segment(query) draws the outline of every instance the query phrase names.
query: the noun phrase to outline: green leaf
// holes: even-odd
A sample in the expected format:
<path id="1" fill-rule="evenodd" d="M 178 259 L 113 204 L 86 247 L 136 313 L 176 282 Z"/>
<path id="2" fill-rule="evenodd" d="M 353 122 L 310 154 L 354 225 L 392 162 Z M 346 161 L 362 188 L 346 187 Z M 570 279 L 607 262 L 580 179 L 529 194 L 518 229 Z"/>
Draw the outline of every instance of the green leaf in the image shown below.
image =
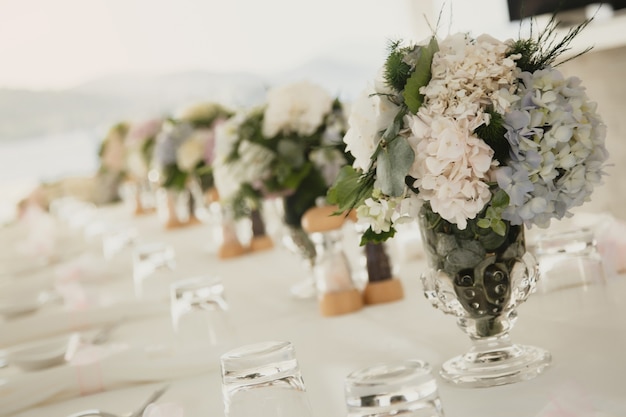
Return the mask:
<path id="1" fill-rule="evenodd" d="M 381 151 L 378 156 L 377 161 L 376 173 L 381 191 L 388 196 L 397 197 L 401 196 L 404 192 L 405 186 L 405 178 L 414 160 L 414 152 L 407 140 L 403 137 L 398 136 L 387 144 Z"/>
<path id="2" fill-rule="evenodd" d="M 492 227 L 493 231 L 500 236 L 505 236 L 506 232 L 506 224 L 501 220 L 496 222 L 492 225 Z"/>
<path id="3" fill-rule="evenodd" d="M 485 229 L 490 227 L 491 225 L 491 223 L 489 219 L 483 218 L 481 220 L 480 218 L 477 222 L 478 227 Z"/>
<path id="4" fill-rule="evenodd" d="M 504 165 L 510 158 L 510 152 L 511 148 L 509 143 L 505 137 L 506 129 L 503 124 L 504 120 L 502 115 L 498 113 L 492 108 L 488 108 L 486 111 L 490 116 L 489 124 L 483 124 L 474 130 L 474 133 L 493 149 L 495 159 Z"/>
<path id="5" fill-rule="evenodd" d="M 396 231 L 392 226 L 388 232 L 375 233 L 370 227 L 363 233 L 361 237 L 360 246 L 363 246 L 368 243 L 381 243 L 394 236 Z"/>
<path id="6" fill-rule="evenodd" d="M 429 83 L 432 76 L 431 67 L 433 56 L 438 50 L 438 45 L 435 37 L 432 37 L 428 45 L 419 47 L 417 60 L 415 68 L 411 76 L 404 87 L 403 95 L 404 101 L 411 113 L 416 114 L 423 103 L 424 96 L 419 91 L 421 87 L 425 86 Z"/>
<path id="7" fill-rule="evenodd" d="M 176 163 L 165 166 L 163 169 L 163 175 L 164 179 L 162 183 L 162 186 L 169 189 L 184 190 L 187 182 L 187 174 L 179 169 Z"/>
<path id="8" fill-rule="evenodd" d="M 360 205 L 371 196 L 373 189 L 373 181 L 367 179 L 358 171 L 351 166 L 347 165 L 342 167 L 334 183 L 327 192 L 327 199 L 328 203 L 337 205 L 339 209 L 337 214 L 344 212 Z"/>
<path id="9" fill-rule="evenodd" d="M 508 195 L 504 190 L 500 189 L 498 189 L 494 194 L 492 198 L 491 205 L 492 207 L 497 208 L 501 208 L 503 209 L 509 206 L 510 199 Z"/>
<path id="10" fill-rule="evenodd" d="M 280 186 L 281 188 L 290 189 L 294 189 L 298 188 L 303 180 L 308 176 L 314 166 L 308 161 L 301 169 L 297 170 L 289 170 L 289 174 L 282 179 L 282 183 Z"/>

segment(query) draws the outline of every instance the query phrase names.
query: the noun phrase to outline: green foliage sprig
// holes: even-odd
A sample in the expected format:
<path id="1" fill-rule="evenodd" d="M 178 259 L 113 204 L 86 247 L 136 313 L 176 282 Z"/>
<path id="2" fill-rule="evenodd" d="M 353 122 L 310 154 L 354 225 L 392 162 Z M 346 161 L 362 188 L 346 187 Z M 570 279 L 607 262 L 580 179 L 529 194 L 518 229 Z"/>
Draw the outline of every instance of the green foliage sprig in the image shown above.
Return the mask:
<path id="1" fill-rule="evenodd" d="M 571 49 L 571 43 L 580 33 L 594 19 L 592 17 L 574 27 L 569 29 L 565 35 L 560 39 L 558 39 L 558 24 L 557 13 L 554 13 L 545 28 L 541 30 L 538 36 L 534 39 L 533 32 L 533 22 L 531 19 L 530 38 L 521 38 L 513 42 L 508 55 L 520 54 L 521 56 L 516 62 L 517 66 L 523 71 L 532 73 L 550 66 L 557 66 L 576 58 L 591 50 L 594 47 L 589 47 L 578 53 L 558 63 L 554 62 L 564 53 Z"/>

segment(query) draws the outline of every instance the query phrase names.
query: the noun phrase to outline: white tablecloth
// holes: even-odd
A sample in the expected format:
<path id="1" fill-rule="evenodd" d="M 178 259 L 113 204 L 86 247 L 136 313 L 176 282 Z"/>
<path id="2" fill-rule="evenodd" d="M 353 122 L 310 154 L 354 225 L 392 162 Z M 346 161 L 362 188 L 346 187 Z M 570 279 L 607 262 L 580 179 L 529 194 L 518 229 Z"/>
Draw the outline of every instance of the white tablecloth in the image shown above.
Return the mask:
<path id="1" fill-rule="evenodd" d="M 419 276 L 425 265 L 422 259 L 408 259 L 401 264 L 398 275 L 404 284 L 405 300 L 366 308 L 355 313 L 329 318 L 320 316 L 315 301 L 294 299 L 289 293 L 289 287 L 303 277 L 304 270 L 298 258 L 279 248 L 230 260 L 220 260 L 207 250 L 211 241 L 207 226 L 201 225 L 170 231 L 161 229 L 154 215 L 132 219 L 143 241 L 163 241 L 171 243 L 176 250 L 178 267 L 176 273 L 180 278 L 209 273 L 223 278 L 232 321 L 237 333 L 237 345 L 269 340 L 289 340 L 294 345 L 315 415 L 321 417 L 340 417 L 346 415 L 343 386 L 345 376 L 352 370 L 375 363 L 398 359 L 420 358 L 429 361 L 436 370 L 446 360 L 469 349 L 469 338 L 455 325 L 455 319 L 431 307 L 421 291 Z M 527 302 L 518 308 L 519 318 L 511 334 L 515 342 L 543 347 L 553 354 L 553 363 L 546 372 L 533 380 L 493 388 L 471 389 L 451 386 L 438 377 L 441 400 L 447 417 L 537 417 L 547 406 L 574 398 L 584 405 L 578 407 L 581 416 L 626 416 L 626 389 L 624 383 L 626 372 L 626 306 L 622 300 L 626 292 L 626 276 L 610 276 L 606 285 L 575 289 L 547 294 L 533 294 Z M 135 408 L 148 394 L 163 383 L 153 381 L 112 387 L 103 386 L 102 392 L 65 399 L 54 398 L 11 415 L 0 409 L 0 416 L 25 417 L 61 417 L 81 409 L 98 408 L 113 412 L 123 412 Z M 215 370 L 203 370 L 183 376 L 178 375 L 160 401 L 183 405 L 186 417 L 223 415 L 218 361 L 215 352 L 207 352 L 216 362 Z M 130 318 L 113 331 L 110 343 L 124 343 L 136 348 L 156 349 L 171 344 L 172 332 L 166 301 L 162 301 L 164 309 L 145 316 Z M 104 282 L 98 281 L 99 288 L 110 296 L 106 300 L 131 300 L 133 286 L 128 260 L 129 249 L 116 257 L 109 266 L 112 273 Z M 0 323 L 0 332 L 23 323 L 37 323 L 36 318 L 59 313 L 60 305 L 47 305 L 30 317 Z M 131 219 L 121 206 L 105 208 L 102 215 L 109 219 Z M 0 371 L 0 393 L 4 379 L 9 379 L 21 372 L 10 366 Z"/>

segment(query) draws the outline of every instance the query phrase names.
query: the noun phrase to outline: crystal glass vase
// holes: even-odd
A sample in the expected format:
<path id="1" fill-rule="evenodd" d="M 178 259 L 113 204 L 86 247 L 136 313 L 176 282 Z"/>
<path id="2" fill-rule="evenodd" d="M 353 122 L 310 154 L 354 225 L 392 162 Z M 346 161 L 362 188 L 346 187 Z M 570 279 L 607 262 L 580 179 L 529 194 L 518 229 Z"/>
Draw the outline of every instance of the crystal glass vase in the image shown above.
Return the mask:
<path id="1" fill-rule="evenodd" d="M 523 227 L 511 225 L 505 222 L 504 234 L 498 234 L 490 228 L 481 228 L 473 221 L 468 222 L 467 228 L 463 230 L 444 220 L 425 206 L 419 216 L 420 228 L 429 268 L 421 277 L 426 297 L 437 308 L 448 314 L 456 316 L 458 325 L 471 339 L 473 345 L 467 353 L 454 357 L 443 364 L 440 373 L 445 380 L 458 385 L 473 387 L 484 387 L 500 385 L 531 379 L 545 370 L 551 361 L 551 354 L 542 348 L 515 344 L 511 341 L 509 333 L 517 318 L 516 307 L 523 302 L 535 289 L 538 272 L 537 265 L 531 253 L 526 250 Z"/>

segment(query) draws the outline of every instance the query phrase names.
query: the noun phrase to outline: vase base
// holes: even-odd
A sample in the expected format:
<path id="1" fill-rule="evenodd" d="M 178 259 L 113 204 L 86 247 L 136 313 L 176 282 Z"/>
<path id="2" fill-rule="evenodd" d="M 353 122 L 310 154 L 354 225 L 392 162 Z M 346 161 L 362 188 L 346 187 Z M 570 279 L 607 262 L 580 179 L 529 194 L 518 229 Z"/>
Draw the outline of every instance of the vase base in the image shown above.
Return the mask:
<path id="1" fill-rule="evenodd" d="M 307 278 L 291 286 L 290 291 L 292 296 L 298 299 L 315 299 L 317 296 L 317 291 L 314 280 L 311 278 Z"/>
<path id="2" fill-rule="evenodd" d="M 442 366 L 440 373 L 444 380 L 455 385 L 463 387 L 489 387 L 514 383 L 531 379 L 542 373 L 551 363 L 551 354 L 546 350 L 532 346 L 518 345 L 512 345 L 505 348 L 477 353 L 471 351 L 448 360 Z"/>

